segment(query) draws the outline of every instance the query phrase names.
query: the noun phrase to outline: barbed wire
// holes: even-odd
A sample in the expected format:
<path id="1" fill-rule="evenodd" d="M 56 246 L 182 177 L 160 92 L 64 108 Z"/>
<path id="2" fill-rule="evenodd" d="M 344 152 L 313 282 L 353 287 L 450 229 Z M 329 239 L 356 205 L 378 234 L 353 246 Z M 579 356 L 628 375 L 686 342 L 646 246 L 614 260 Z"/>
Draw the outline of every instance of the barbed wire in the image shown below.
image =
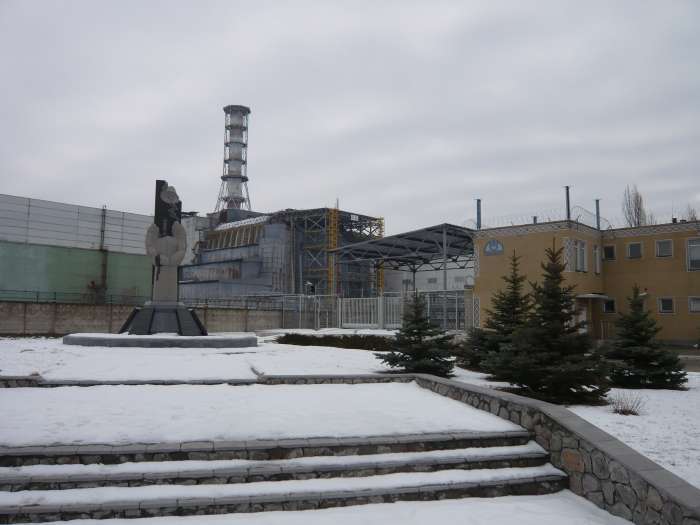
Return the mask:
<path id="1" fill-rule="evenodd" d="M 524 213 L 482 218 L 481 228 L 494 228 L 537 223 L 560 221 L 567 219 L 565 207 L 557 208 L 541 209 L 528 214 Z M 647 210 L 647 220 L 649 225 L 656 224 L 667 224 L 677 221 L 694 220 L 685 216 L 685 211 L 670 213 L 658 213 Z M 571 220 L 596 228 L 597 222 L 595 213 L 581 206 L 575 205 L 571 207 Z M 624 228 L 629 226 L 621 211 L 620 214 L 610 218 L 600 217 L 600 227 L 603 230 L 617 228 Z M 475 218 L 463 222 L 462 226 L 473 229 L 477 226 Z"/>

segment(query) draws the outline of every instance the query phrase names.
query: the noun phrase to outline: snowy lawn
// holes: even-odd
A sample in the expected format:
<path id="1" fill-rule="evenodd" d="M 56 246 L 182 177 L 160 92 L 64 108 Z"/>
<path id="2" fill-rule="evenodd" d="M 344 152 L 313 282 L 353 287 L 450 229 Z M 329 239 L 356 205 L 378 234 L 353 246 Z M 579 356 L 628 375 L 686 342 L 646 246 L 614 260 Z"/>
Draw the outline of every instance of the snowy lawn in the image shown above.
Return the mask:
<path id="1" fill-rule="evenodd" d="M 510 422 L 421 388 L 415 384 L 389 383 L 390 384 L 239 386 L 115 386 L 5 389 L 0 397 L 0 444 L 13 446 L 50 444 L 167 442 L 178 441 L 270 439 L 278 438 L 363 436 L 450 431 L 504 431 L 521 429 Z"/>
<path id="2" fill-rule="evenodd" d="M 569 491 L 564 491 L 554 494 L 535 496 L 512 496 L 496 498 L 474 498 L 438 501 L 366 505 L 320 510 L 289 512 L 267 512 L 248 514 L 145 518 L 138 520 L 139 525 L 199 525 L 210 524 L 221 525 L 233 523 L 241 525 L 319 525 L 323 524 L 348 525 L 379 525 L 394 524 L 411 525 L 465 523 L 472 525 L 488 525 L 512 523 L 517 520 L 518 525 L 559 525 L 563 523 L 570 525 L 630 525 L 628 521 L 615 517 Z M 134 520 L 73 520 L 70 525 L 127 525 Z"/>
<path id="3" fill-rule="evenodd" d="M 625 416 L 614 414 L 609 406 L 600 407 L 578 406 L 568 407 L 575 413 L 611 434 L 633 448 L 696 486 L 700 487 L 700 373 L 688 373 L 688 391 L 658 390 L 612 390 L 609 397 L 621 392 L 628 394 L 633 393 L 643 397 L 645 404 L 639 416 Z"/>
<path id="4" fill-rule="evenodd" d="M 0 338 L 0 375 L 28 375 L 35 372 L 47 379 L 138 380 L 161 379 L 255 379 L 254 367 L 259 373 L 274 374 L 362 374 L 379 372 L 387 370 L 372 352 L 324 347 L 282 345 L 270 342 L 261 342 L 258 347 L 225 349 L 214 349 L 85 347 L 63 344 L 59 338 Z"/>

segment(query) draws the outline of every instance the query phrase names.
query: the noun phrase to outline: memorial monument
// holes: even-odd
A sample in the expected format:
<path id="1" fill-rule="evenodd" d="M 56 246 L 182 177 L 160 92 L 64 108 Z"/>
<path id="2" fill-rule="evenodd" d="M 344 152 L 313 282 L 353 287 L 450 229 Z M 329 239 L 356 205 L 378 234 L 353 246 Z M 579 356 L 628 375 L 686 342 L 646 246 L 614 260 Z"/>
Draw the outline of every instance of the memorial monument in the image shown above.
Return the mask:
<path id="1" fill-rule="evenodd" d="M 209 335 L 193 309 L 178 301 L 178 267 L 184 257 L 187 247 L 186 231 L 181 224 L 181 202 L 174 187 L 163 180 L 156 180 L 154 221 L 147 230 L 145 240 L 146 252 L 153 260 L 152 284 L 152 299 L 140 307 L 136 307 L 131 313 L 118 334 L 69 334 L 63 337 L 63 344 L 87 346 L 130 347 L 230 348 L 257 347 L 257 337 L 253 333 Z"/>
<path id="2" fill-rule="evenodd" d="M 146 252 L 153 260 L 152 299 L 143 306 L 135 308 L 119 332 L 127 332 L 133 335 L 143 335 L 161 333 L 175 333 L 186 336 L 206 336 L 207 331 L 193 310 L 178 301 L 178 267 L 186 252 L 187 240 L 185 229 L 181 224 L 181 202 L 174 187 L 163 180 L 156 180 L 154 222 L 147 230 L 145 242 Z"/>

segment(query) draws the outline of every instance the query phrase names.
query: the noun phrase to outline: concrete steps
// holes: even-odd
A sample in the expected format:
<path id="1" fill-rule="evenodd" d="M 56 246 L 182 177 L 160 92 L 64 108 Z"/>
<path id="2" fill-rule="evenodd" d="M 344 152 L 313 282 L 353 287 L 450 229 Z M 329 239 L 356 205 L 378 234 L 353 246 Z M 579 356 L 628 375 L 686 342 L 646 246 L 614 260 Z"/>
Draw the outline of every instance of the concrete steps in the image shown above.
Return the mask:
<path id="1" fill-rule="evenodd" d="M 25 490 L 56 490 L 110 486 L 141 486 L 171 484 L 216 484 L 340 477 L 353 477 L 408 472 L 426 472 L 451 469 L 467 470 L 541 466 L 546 463 L 548 457 L 546 452 L 533 441 L 525 445 L 502 447 L 489 447 L 402 453 L 377 454 L 360 456 L 327 456 L 307 457 L 283 460 L 267 460 L 171 461 L 157 462 L 127 463 L 112 465 L 42 465 L 0 468 L 0 490 L 9 492 Z"/>
<path id="2" fill-rule="evenodd" d="M 403 473 L 361 477 L 261 482 L 240 484 L 204 485 L 189 486 L 179 485 L 162 485 L 143 487 L 108 487 L 50 491 L 28 491 L 0 494 L 0 519 L 5 523 L 48 521 L 95 518 L 132 518 L 153 516 L 207 514 L 310 509 L 405 500 L 431 500 L 435 499 L 552 493 L 565 488 L 568 478 L 561 472 L 548 464 L 536 467 L 477 470 L 449 470 L 421 473 Z"/>
<path id="3" fill-rule="evenodd" d="M 0 469 L 0 523 L 12 523 L 67 520 L 252 512 L 276 510 L 299 510 L 395 501 L 553 493 L 568 486 L 567 475 L 548 464 L 548 454 L 529 438 L 527 432 L 461 433 L 345 438 L 323 438 L 235 443 L 179 444 L 172 452 L 148 450 L 149 445 L 111 446 L 86 445 L 67 447 L 50 447 L 3 450 L 0 458 L 7 466 Z"/>
<path id="4" fill-rule="evenodd" d="M 274 460 L 313 456 L 361 455 L 387 453 L 413 452 L 465 448 L 523 445 L 530 441 L 529 433 L 523 430 L 502 432 L 461 432 L 412 434 L 368 437 L 364 436 L 336 438 L 325 437 L 271 440 L 227 441 L 213 442 L 209 441 L 116 445 L 99 444 L 19 447 L 0 447 L 0 467 L 14 467 L 42 464 L 114 464 L 130 462 L 155 461 L 213 460 L 247 459 L 252 460 Z"/>

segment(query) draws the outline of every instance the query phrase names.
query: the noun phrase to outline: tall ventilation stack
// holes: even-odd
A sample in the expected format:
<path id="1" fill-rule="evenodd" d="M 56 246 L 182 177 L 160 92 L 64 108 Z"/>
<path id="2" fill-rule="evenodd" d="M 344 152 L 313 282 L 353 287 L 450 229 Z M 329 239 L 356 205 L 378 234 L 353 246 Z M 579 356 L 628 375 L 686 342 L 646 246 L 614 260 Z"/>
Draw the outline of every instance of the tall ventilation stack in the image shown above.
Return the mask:
<path id="1" fill-rule="evenodd" d="M 243 209 L 252 210 L 248 191 L 247 162 L 248 120 L 251 108 L 239 105 L 228 105 L 223 108 L 225 115 L 224 161 L 223 166 L 222 182 L 216 207 L 216 211 L 227 209 Z"/>

